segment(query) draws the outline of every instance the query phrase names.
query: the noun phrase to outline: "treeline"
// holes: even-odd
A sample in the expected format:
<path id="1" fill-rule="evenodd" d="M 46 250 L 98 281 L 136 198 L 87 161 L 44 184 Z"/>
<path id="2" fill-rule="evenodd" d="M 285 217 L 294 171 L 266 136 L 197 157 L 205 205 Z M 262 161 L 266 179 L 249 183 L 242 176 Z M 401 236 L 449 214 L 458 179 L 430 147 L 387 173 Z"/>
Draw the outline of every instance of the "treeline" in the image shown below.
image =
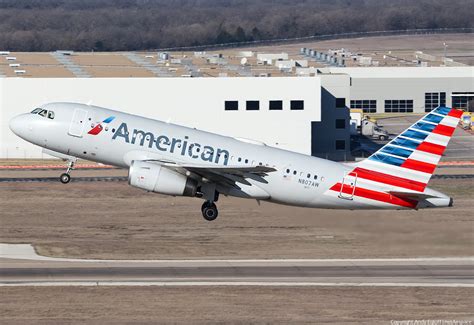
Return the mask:
<path id="1" fill-rule="evenodd" d="M 474 1 L 468 0 L 257 0 L 0 0 L 0 50 L 25 51 L 48 51 L 62 49 L 81 51 L 113 51 L 138 50 L 264 40 L 352 32 L 391 30 L 474 27 Z"/>

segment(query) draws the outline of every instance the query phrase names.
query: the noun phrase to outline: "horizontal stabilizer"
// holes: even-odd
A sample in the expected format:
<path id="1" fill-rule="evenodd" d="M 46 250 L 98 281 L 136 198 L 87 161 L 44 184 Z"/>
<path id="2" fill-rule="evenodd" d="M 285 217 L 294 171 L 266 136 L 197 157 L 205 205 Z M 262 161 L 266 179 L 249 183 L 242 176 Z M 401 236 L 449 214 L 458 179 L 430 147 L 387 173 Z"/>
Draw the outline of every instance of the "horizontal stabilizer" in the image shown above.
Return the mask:
<path id="1" fill-rule="evenodd" d="M 435 198 L 438 196 L 431 195 L 426 193 L 414 192 L 394 191 L 389 191 L 390 194 L 397 197 L 411 199 L 419 201 L 425 199 L 431 198 Z"/>

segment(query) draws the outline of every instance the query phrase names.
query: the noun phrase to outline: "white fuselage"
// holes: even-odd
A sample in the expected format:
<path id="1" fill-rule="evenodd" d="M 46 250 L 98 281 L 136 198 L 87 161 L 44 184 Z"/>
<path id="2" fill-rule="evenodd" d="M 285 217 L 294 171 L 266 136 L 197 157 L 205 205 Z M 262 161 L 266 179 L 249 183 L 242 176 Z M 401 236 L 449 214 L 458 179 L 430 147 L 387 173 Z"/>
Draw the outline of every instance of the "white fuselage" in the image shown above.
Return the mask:
<path id="1" fill-rule="evenodd" d="M 103 108 L 80 104 L 64 103 L 53 103 L 42 106 L 54 112 L 54 120 L 31 114 L 21 115 L 22 120 L 15 123 L 24 125 L 15 127 L 15 132 L 25 140 L 47 149 L 67 155 L 125 168 L 131 167 L 132 161 L 143 160 L 167 161 L 179 164 L 196 164 L 212 167 L 218 166 L 241 167 L 267 166 L 277 170 L 264 176 L 264 181 L 247 179 L 251 185 L 238 184 L 241 188 L 240 193 L 217 187 L 222 194 L 251 198 L 296 206 L 341 209 L 361 209 L 386 208 L 399 209 L 403 207 L 355 197 L 350 195 L 334 195 L 329 189 L 338 183 L 344 183 L 345 176 L 354 168 L 349 164 L 343 164 L 267 146 L 257 142 L 237 139 Z M 102 129 L 96 134 L 88 133 L 100 123 Z M 356 178 L 351 185 L 356 186 Z M 112 118 L 111 122 L 102 122 Z"/>

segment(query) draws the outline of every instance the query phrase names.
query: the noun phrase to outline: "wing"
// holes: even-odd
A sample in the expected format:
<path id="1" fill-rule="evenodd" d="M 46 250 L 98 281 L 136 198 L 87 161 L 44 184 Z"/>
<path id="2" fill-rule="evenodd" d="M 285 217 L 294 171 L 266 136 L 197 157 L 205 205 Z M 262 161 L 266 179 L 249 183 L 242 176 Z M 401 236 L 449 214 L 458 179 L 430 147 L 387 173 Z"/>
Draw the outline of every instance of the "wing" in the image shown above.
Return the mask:
<path id="1" fill-rule="evenodd" d="M 175 170 L 183 174 L 191 175 L 193 174 L 220 185 L 228 187 L 239 187 L 236 183 L 240 183 L 251 186 L 252 184 L 247 180 L 250 179 L 263 183 L 269 183 L 263 178 L 269 174 L 267 173 L 275 172 L 277 169 L 266 166 L 255 166 L 251 167 L 235 166 L 212 166 L 196 164 L 185 164 L 169 161 L 151 159 L 146 162 L 156 163 Z"/>

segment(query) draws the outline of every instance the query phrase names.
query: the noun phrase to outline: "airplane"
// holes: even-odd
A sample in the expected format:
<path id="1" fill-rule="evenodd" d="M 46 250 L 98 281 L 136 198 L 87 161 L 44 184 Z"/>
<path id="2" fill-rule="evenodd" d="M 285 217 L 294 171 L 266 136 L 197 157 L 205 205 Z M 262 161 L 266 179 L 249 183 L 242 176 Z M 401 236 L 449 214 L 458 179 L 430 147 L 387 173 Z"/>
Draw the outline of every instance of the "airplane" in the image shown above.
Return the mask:
<path id="1" fill-rule="evenodd" d="M 356 162 L 340 163 L 269 146 L 259 141 L 225 136 L 91 105 L 76 103 L 47 103 L 27 113 L 16 116 L 10 122 L 9 127 L 18 136 L 31 143 L 42 147 L 43 151 L 68 162 L 67 171 L 59 176 L 62 183 L 69 183 L 75 162 L 79 158 L 128 169 L 128 184 L 147 191 L 176 196 L 198 197 L 204 200 L 201 210 L 204 219 L 211 221 L 217 218 L 218 210 L 216 204 L 220 195 L 252 199 L 293 206 L 333 209 L 412 209 L 451 207 L 454 203 L 452 198 L 427 186 L 430 179 L 462 115 L 462 111 L 445 107 L 437 107 L 366 159 Z"/>

